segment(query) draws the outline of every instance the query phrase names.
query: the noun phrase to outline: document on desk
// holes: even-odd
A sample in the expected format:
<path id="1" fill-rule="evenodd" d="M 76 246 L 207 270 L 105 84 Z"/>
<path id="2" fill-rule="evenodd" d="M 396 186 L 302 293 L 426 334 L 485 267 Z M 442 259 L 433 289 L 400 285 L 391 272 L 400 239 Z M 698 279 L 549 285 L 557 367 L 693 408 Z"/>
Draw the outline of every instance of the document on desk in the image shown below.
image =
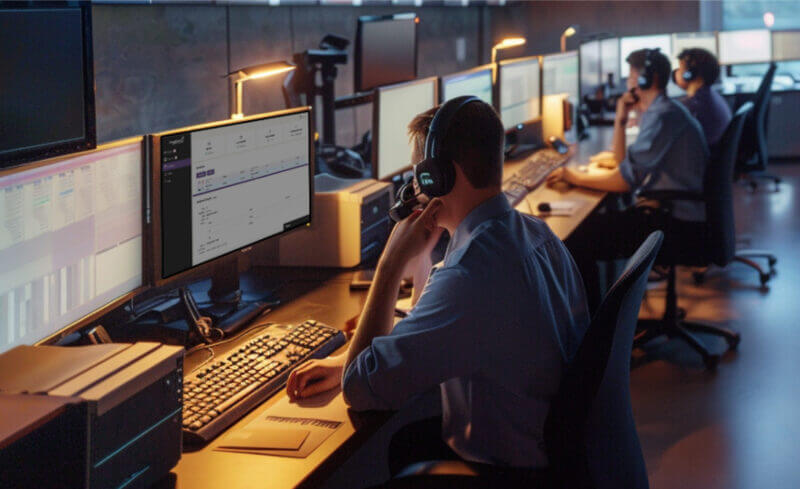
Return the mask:
<path id="1" fill-rule="evenodd" d="M 340 396 L 332 397 L 323 395 L 308 400 L 309 404 L 304 406 L 289 402 L 289 398 L 284 398 L 242 428 L 233 431 L 222 437 L 214 450 L 219 451 L 298 458 L 305 458 L 310 454 L 341 426 L 346 418 L 346 408 Z M 340 403 L 344 409 L 338 409 Z"/>

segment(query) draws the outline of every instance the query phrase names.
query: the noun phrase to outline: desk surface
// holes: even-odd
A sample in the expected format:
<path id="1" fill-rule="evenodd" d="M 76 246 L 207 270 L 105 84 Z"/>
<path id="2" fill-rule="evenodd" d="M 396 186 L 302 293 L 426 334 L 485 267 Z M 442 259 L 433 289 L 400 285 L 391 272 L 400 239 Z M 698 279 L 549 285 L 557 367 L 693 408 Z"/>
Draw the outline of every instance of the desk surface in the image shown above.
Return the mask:
<path id="1" fill-rule="evenodd" d="M 318 401 L 318 405 L 299 405 L 294 408 L 298 417 L 314 417 L 345 422 L 321 446 L 304 459 L 214 451 L 224 434 L 198 451 L 183 454 L 171 477 L 154 486 L 159 489 L 174 488 L 181 489 L 215 487 L 230 489 L 261 487 L 278 488 L 312 487 L 324 481 L 354 451 L 391 417 L 392 413 L 349 413 L 340 392 Z M 265 321 L 294 323 L 311 318 L 341 329 L 362 310 L 366 295 L 363 291 L 353 291 L 349 288 L 352 272 L 292 269 L 289 279 L 300 291 L 285 291 L 282 295 L 289 295 L 292 299 L 265 317 Z M 603 198 L 605 193 L 574 188 L 562 194 L 543 185 L 531 193 L 517 208 L 524 212 L 528 211 L 526 200 L 534 210 L 539 202 L 568 199 L 582 202 L 579 212 L 569 217 L 547 217 L 546 221 L 560 238 L 565 239 Z M 569 164 L 574 165 L 586 163 L 590 155 L 608 148 L 612 137 L 611 128 L 590 128 L 590 138 L 578 144 Z M 279 392 L 227 430 L 239 429 L 269 410 L 287 408 L 288 399 L 285 392 Z M 186 358 L 185 367 L 187 372 L 204 362 L 209 355 L 204 349 Z M 513 173 L 525 160 L 508 161 L 504 170 Z M 217 353 L 222 353 L 240 343 L 235 341 L 218 347 Z M 282 273 L 274 269 L 258 269 L 261 274 Z"/>

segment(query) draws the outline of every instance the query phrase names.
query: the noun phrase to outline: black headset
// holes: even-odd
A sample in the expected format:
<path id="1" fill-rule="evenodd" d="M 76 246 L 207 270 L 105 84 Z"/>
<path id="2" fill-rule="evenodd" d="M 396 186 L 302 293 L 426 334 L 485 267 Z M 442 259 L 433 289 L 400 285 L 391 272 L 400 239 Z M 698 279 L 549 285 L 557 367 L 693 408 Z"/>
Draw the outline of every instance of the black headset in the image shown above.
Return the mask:
<path id="1" fill-rule="evenodd" d="M 448 194 L 454 186 L 456 175 L 452 160 L 452 156 L 442 153 L 443 142 L 452 121 L 454 117 L 462 107 L 470 103 L 477 102 L 485 103 L 480 98 L 468 95 L 454 98 L 446 102 L 438 109 L 431 122 L 425 143 L 424 159 L 414 166 L 414 175 L 421 193 L 431 198 L 440 197 Z M 396 202 L 389 211 L 390 216 L 396 223 L 410 215 L 419 203 L 413 188 L 413 181 L 405 184 L 398 190 Z"/>
<path id="2" fill-rule="evenodd" d="M 652 85 L 654 81 L 654 64 L 653 57 L 654 53 L 660 52 L 660 48 L 655 48 L 651 49 L 646 49 L 645 51 L 644 68 L 642 73 L 638 77 L 637 84 L 640 89 L 649 89 Z"/>

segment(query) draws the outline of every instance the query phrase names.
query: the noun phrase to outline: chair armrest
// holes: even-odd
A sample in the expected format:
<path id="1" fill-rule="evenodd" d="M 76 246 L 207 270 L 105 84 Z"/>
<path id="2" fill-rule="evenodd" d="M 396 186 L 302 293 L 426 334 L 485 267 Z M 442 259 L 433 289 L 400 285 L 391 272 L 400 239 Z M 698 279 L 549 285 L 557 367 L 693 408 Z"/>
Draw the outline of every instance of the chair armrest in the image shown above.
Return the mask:
<path id="1" fill-rule="evenodd" d="M 679 190 L 647 190 L 636 193 L 636 195 L 642 198 L 661 201 L 698 201 L 705 202 L 705 197 L 698 193 Z"/>

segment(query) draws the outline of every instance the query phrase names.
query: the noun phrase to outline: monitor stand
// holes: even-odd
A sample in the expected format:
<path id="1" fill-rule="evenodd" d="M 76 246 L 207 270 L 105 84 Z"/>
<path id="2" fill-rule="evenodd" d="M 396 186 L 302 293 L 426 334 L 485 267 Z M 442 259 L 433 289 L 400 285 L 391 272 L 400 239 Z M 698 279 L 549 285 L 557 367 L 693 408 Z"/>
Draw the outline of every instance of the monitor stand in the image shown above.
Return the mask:
<path id="1" fill-rule="evenodd" d="M 273 295 L 271 290 L 248 290 L 245 294 L 240 287 L 240 275 L 236 256 L 223 260 L 215 267 L 212 273 L 210 288 L 207 280 L 192 284 L 189 289 L 198 302 L 201 313 L 212 319 L 213 327 L 222 331 L 225 337 L 229 337 L 247 325 L 254 319 L 269 309 L 279 304 L 279 300 Z"/>

